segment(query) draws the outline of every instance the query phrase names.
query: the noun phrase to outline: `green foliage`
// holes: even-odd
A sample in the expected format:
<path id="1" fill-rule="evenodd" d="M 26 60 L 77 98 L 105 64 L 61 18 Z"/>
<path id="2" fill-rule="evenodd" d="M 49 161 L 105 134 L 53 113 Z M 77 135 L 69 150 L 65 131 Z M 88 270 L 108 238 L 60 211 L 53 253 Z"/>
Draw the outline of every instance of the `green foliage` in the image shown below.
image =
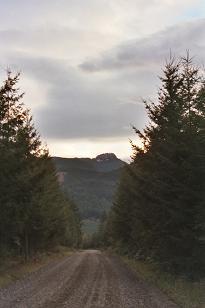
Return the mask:
<path id="1" fill-rule="evenodd" d="M 104 212 L 109 210 L 112 205 L 112 203 L 117 186 L 122 166 L 125 164 L 120 159 L 114 158 L 105 161 L 101 160 L 85 158 L 53 158 L 57 171 L 64 173 L 64 180 L 62 184 L 63 189 L 67 195 L 72 197 L 72 198 L 78 205 L 81 218 L 85 220 L 87 219 L 98 220 Z"/>
<path id="2" fill-rule="evenodd" d="M 118 244 L 122 249 L 130 254 L 136 254 L 139 258 L 151 259 L 166 270 L 179 274 L 185 274 L 191 277 L 205 273 L 205 213 L 204 209 L 205 195 L 205 96 L 204 78 L 200 74 L 200 70 L 193 65 L 192 60 L 188 55 L 178 61 L 172 59 L 165 65 L 164 75 L 161 79 L 162 85 L 157 103 L 144 103 L 150 120 L 149 124 L 142 133 L 134 127 L 135 131 L 142 141 L 143 147 L 141 148 L 133 144 L 133 162 L 126 168 L 120 184 L 117 197 L 111 212 L 111 222 L 112 228 L 110 232 L 113 242 Z"/>
<path id="3" fill-rule="evenodd" d="M 37 250 L 44 249 L 55 244 L 66 243 L 70 245 L 78 245 L 81 237 L 79 216 L 75 206 L 65 198 L 59 187 L 55 172 L 54 166 L 46 148 L 43 147 L 39 136 L 34 127 L 32 119 L 28 111 L 21 102 L 23 94 L 18 94 L 17 84 L 19 79 L 19 74 L 13 77 L 9 71 L 7 78 L 0 90 L 0 214 L 0 255 L 6 252 L 17 254 L 24 254 L 26 259 L 31 254 Z"/>

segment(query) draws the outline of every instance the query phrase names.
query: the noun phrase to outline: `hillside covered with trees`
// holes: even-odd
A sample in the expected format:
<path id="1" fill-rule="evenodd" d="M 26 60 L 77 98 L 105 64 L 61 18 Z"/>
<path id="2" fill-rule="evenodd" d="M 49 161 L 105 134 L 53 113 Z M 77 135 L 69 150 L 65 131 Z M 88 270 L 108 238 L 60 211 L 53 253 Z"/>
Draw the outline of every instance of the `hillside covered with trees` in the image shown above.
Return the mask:
<path id="1" fill-rule="evenodd" d="M 33 123 L 29 110 L 22 104 L 23 94 L 18 89 L 19 74 L 13 76 L 9 71 L 7 77 L 0 89 L 0 259 L 12 255 L 22 255 L 26 259 L 38 250 L 44 250 L 56 245 L 78 246 L 81 239 L 81 226 L 77 208 L 75 204 L 69 201 L 68 197 L 63 194 L 59 187 L 54 166 L 47 149 L 43 146 L 38 133 L 35 129 Z"/>
<path id="2" fill-rule="evenodd" d="M 149 123 L 142 132 L 134 127 L 135 132 L 142 142 L 143 146 L 139 147 L 133 144 L 133 150 L 132 163 L 125 168 L 114 204 L 107 220 L 104 224 L 104 241 L 116 247 L 122 252 L 140 259 L 157 264 L 164 270 L 176 274 L 185 275 L 192 278 L 204 276 L 205 272 L 205 147 L 205 82 L 202 70 L 194 65 L 188 53 L 187 56 L 178 60 L 172 58 L 166 63 L 161 80 L 161 86 L 159 90 L 158 101 L 154 102 L 144 102 L 149 118 Z"/>
<path id="3" fill-rule="evenodd" d="M 63 189 L 67 195 L 72 196 L 73 200 L 78 204 L 80 214 L 83 220 L 90 219 L 95 220 L 100 218 L 103 213 L 108 211 L 111 208 L 113 200 L 117 187 L 122 168 L 126 163 L 119 159 L 112 153 L 99 154 L 95 159 L 85 158 L 66 158 L 54 157 L 53 160 Z"/>

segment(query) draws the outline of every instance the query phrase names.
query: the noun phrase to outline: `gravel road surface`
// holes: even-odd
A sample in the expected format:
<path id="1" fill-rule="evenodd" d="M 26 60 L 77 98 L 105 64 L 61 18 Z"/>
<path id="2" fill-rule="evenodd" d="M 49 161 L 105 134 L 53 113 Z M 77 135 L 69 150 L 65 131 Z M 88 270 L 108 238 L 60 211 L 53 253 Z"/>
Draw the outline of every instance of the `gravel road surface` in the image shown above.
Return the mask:
<path id="1" fill-rule="evenodd" d="M 56 308 L 60 307 L 81 308 L 95 308 L 99 307 L 114 308 L 135 308 L 139 307 L 154 308 L 175 308 L 178 306 L 173 303 L 162 293 L 156 288 L 147 284 L 139 279 L 119 258 L 110 256 L 95 250 L 88 250 L 86 251 L 78 252 L 60 261 L 56 261 L 49 264 L 39 270 L 12 284 L 5 288 L 0 289 L 0 308 L 31 308 L 35 307 Z"/>

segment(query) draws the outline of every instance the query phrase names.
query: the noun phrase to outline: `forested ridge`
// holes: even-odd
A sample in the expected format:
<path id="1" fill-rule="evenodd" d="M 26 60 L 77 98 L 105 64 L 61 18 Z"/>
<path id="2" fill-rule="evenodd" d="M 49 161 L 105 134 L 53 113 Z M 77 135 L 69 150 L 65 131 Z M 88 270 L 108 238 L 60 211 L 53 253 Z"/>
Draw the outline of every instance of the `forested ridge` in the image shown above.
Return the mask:
<path id="1" fill-rule="evenodd" d="M 102 154 L 93 159 L 87 158 L 66 158 L 54 157 L 53 160 L 59 176 L 62 175 L 61 185 L 63 190 L 68 196 L 72 196 L 73 200 L 78 204 L 80 215 L 82 219 L 87 219 L 98 220 L 104 212 L 107 212 L 111 207 L 114 195 L 117 188 L 122 167 L 126 163 L 119 159 L 112 153 L 105 153 L 107 154 Z"/>
<path id="2" fill-rule="evenodd" d="M 20 92 L 18 88 L 19 74 L 14 75 L 9 71 L 7 77 L 0 89 L 0 258 L 2 259 L 8 256 L 22 255 L 26 259 L 37 251 L 44 250 L 56 245 L 79 246 L 81 239 L 81 223 L 76 205 L 65 196 L 59 186 L 56 175 L 56 171 L 47 149 L 42 143 L 39 135 L 34 126 L 32 118 L 29 111 L 22 102 L 24 94 Z"/>
<path id="3" fill-rule="evenodd" d="M 178 59 L 171 58 L 166 64 L 161 78 L 161 85 L 156 102 L 144 102 L 150 122 L 142 132 L 135 127 L 133 128 L 144 146 L 140 147 L 132 142 L 133 152 L 131 164 L 125 167 L 114 203 L 107 220 L 103 221 L 101 225 L 101 243 L 115 247 L 121 252 L 139 259 L 156 264 L 166 271 L 179 275 L 185 275 L 191 278 L 196 278 L 205 275 L 205 83 L 203 71 L 194 64 L 188 53 L 186 57 Z"/>

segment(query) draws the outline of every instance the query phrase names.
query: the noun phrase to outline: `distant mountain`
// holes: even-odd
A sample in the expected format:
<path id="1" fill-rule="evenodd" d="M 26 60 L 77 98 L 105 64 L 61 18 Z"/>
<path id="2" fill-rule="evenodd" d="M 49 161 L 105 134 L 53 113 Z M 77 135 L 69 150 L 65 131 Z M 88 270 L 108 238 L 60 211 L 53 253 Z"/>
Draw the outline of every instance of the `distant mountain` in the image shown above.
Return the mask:
<path id="1" fill-rule="evenodd" d="M 106 211 L 111 207 L 113 199 L 122 168 L 126 163 L 119 159 L 112 153 L 99 154 L 95 159 L 85 158 L 69 158 L 53 157 L 59 179 L 64 191 L 68 193 L 78 205 L 82 219 L 98 219 L 104 211 Z"/>

